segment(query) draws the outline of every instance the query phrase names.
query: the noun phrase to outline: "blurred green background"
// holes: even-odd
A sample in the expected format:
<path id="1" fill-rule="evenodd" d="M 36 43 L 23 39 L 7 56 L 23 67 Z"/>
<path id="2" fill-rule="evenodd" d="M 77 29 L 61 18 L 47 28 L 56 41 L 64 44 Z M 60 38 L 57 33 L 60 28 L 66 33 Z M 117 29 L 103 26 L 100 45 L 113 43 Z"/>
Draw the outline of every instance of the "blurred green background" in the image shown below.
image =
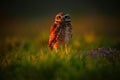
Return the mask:
<path id="1" fill-rule="evenodd" d="M 71 15 L 73 28 L 73 33 L 76 35 L 92 34 L 108 36 L 113 37 L 119 37 L 120 31 L 120 7 L 119 9 L 120 6 L 117 0 L 2 0 L 0 3 L 1 4 L 0 17 L 1 17 L 0 20 L 1 24 L 0 25 L 0 39 L 2 39 L 9 36 L 26 37 L 36 37 L 40 35 L 42 31 L 42 33 L 49 33 L 49 29 L 52 24 L 53 24 L 55 15 L 59 12 L 62 11 L 69 13 Z"/>
<path id="2" fill-rule="evenodd" d="M 0 3 L 0 80 L 57 80 L 120 80 L 120 37 L 120 6 L 117 0 L 2 0 Z M 66 55 L 65 52 L 64 47 L 60 49 L 58 53 L 54 51 L 50 51 L 48 47 L 49 31 L 50 27 L 54 22 L 54 18 L 57 13 L 62 11 L 66 12 L 71 15 L 73 28 L 73 36 L 68 47 L 68 52 Z M 91 53 L 90 55 L 86 53 Z"/>

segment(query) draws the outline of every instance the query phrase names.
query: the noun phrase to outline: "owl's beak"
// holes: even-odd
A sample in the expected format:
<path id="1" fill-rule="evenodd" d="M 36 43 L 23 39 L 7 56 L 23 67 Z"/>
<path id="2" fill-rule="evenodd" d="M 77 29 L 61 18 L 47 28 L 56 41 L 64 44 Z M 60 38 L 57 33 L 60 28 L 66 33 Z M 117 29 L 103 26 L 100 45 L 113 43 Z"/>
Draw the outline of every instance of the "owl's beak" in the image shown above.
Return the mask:
<path id="1" fill-rule="evenodd" d="M 65 18 L 62 18 L 62 21 L 65 21 Z"/>

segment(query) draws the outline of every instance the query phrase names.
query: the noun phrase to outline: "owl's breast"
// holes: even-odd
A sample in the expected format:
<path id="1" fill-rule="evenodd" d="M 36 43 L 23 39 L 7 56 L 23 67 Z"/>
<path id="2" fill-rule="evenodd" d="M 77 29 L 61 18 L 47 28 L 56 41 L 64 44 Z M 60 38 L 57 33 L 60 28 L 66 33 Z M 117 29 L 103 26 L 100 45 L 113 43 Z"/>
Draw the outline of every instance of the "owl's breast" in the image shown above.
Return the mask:
<path id="1" fill-rule="evenodd" d="M 68 44 L 71 38 L 71 36 L 70 27 L 66 27 L 65 30 L 65 42 Z"/>

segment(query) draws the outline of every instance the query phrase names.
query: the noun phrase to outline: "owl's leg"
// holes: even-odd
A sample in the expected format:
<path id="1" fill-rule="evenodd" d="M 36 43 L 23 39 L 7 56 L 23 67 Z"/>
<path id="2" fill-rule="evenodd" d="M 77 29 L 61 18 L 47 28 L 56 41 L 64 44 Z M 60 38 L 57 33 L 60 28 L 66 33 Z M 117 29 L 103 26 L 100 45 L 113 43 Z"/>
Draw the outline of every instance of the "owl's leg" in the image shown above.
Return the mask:
<path id="1" fill-rule="evenodd" d="M 68 44 L 65 44 L 65 53 L 68 54 Z"/>
<path id="2" fill-rule="evenodd" d="M 57 54 L 58 50 L 58 49 L 56 48 L 55 50 Z"/>
<path id="3" fill-rule="evenodd" d="M 54 48 L 57 54 L 58 50 L 58 45 L 56 44 L 55 43 Z"/>

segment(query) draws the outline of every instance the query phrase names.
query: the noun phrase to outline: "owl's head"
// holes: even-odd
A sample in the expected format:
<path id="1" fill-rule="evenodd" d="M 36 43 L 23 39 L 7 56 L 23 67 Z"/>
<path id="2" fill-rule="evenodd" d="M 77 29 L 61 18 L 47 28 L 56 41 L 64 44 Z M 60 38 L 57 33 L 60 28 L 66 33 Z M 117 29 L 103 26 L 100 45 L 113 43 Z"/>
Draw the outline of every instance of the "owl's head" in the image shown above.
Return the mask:
<path id="1" fill-rule="evenodd" d="M 71 22 L 71 18 L 70 18 L 69 14 L 62 12 L 61 12 L 57 14 L 55 18 L 55 22 Z"/>

